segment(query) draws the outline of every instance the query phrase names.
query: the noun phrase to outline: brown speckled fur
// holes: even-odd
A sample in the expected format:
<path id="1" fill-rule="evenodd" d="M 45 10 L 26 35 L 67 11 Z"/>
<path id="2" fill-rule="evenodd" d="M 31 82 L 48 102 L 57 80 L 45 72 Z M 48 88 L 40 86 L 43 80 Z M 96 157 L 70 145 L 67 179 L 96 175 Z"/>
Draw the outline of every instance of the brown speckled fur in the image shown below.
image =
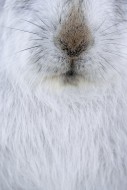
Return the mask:
<path id="1" fill-rule="evenodd" d="M 62 24 L 61 30 L 60 30 L 58 38 L 60 42 L 61 46 L 62 49 L 68 52 L 69 51 L 73 52 L 71 56 L 76 56 L 78 55 L 87 48 L 90 42 L 91 37 L 89 29 L 86 22 L 82 11 L 81 8 L 78 8 L 74 6 L 71 10 L 68 16 L 67 15 L 67 20 L 63 23 Z"/>

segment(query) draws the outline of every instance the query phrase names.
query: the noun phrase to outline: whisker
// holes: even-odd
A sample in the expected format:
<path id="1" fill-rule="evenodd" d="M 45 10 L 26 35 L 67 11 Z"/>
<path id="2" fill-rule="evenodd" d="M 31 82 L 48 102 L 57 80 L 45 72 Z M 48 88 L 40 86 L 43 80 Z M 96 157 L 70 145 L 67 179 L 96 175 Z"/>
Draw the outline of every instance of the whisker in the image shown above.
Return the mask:
<path id="1" fill-rule="evenodd" d="M 35 26 L 43 30 L 47 30 L 41 26 L 38 25 L 30 21 L 23 19 L 22 20 Z"/>
<path id="2" fill-rule="evenodd" d="M 39 41 L 38 40 L 42 41 L 44 39 L 29 39 L 34 41 L 35 40 Z"/>
<path id="3" fill-rule="evenodd" d="M 101 71 L 101 69 L 104 71 L 104 74 L 106 72 L 105 67 L 101 62 L 98 63 L 102 66 L 101 68 L 100 70 L 99 68 L 99 72 L 102 78 L 106 81 L 106 80 L 104 76 Z M 93 60 L 91 58 L 92 63 L 94 64 Z"/>
<path id="4" fill-rule="evenodd" d="M 98 32 L 104 24 L 106 21 L 106 19 L 104 19 L 99 26 L 95 31 L 96 32 Z"/>
<path id="5" fill-rule="evenodd" d="M 17 31 L 19 31 L 27 33 L 33 34 L 40 37 L 39 34 L 29 31 L 23 30 L 24 29 L 19 29 L 11 27 L 4 26 L 9 29 L 11 29 Z"/>
<path id="6" fill-rule="evenodd" d="M 122 40 L 124 38 L 105 38 L 103 39 L 99 40 L 101 41 L 111 41 Z"/>
<path id="7" fill-rule="evenodd" d="M 102 67 L 103 71 L 105 71 L 105 67 L 100 61 L 99 63 Z"/>
<path id="8" fill-rule="evenodd" d="M 40 55 L 44 50 L 42 48 L 41 51 L 35 53 L 34 56 L 36 57 Z"/>
<path id="9" fill-rule="evenodd" d="M 41 50 L 34 55 L 37 55 L 43 52 L 44 50 L 42 47 Z M 45 49 L 46 51 L 46 48 Z"/>
<path id="10" fill-rule="evenodd" d="M 43 57 L 45 55 L 41 56 L 34 62 L 35 64 L 39 62 Z"/>
<path id="11" fill-rule="evenodd" d="M 36 17 L 48 28 L 50 27 L 41 19 L 37 13 L 35 13 Z M 37 12 L 36 10 L 35 12 Z"/>
<path id="12" fill-rule="evenodd" d="M 98 55 L 111 67 L 121 76 L 121 74 L 109 61 L 104 57 L 100 54 Z"/>
<path id="13" fill-rule="evenodd" d="M 118 34 L 116 35 L 122 34 L 126 34 L 127 32 L 123 32 L 123 31 L 127 30 L 127 28 L 125 29 L 123 29 L 122 32 L 123 33 L 119 33 L 122 31 L 120 30 L 116 30 L 110 33 L 105 33 L 104 36 L 107 36 L 113 34 Z"/>
<path id="14" fill-rule="evenodd" d="M 42 40 L 47 39 L 49 38 L 44 36 L 39 39 L 34 38 L 36 39 L 31 39 L 29 40 L 38 41 L 44 41 Z"/>
<path id="15" fill-rule="evenodd" d="M 124 57 L 123 55 L 127 56 L 127 54 L 123 53 L 124 52 L 112 51 L 111 52 L 108 50 L 104 50 L 105 52 L 116 55 L 117 56 L 118 56 L 127 60 L 127 57 Z M 120 54 L 119 55 L 119 53 L 120 53 Z M 122 55 L 121 56 L 121 54 L 122 54 Z"/>
<path id="16" fill-rule="evenodd" d="M 116 23 L 103 30 L 101 31 L 102 33 L 106 31 L 115 26 L 122 24 L 121 21 L 120 23 Z"/>
<path id="17" fill-rule="evenodd" d="M 111 45 L 115 45 L 120 46 L 127 47 L 127 45 L 115 43 L 105 43 Z M 105 45 L 105 44 L 104 43 L 104 45 Z"/>
<path id="18" fill-rule="evenodd" d="M 41 47 L 41 45 L 37 45 L 39 46 L 36 46 L 24 49 L 17 52 L 15 53 L 18 53 L 32 49 L 36 48 Z"/>

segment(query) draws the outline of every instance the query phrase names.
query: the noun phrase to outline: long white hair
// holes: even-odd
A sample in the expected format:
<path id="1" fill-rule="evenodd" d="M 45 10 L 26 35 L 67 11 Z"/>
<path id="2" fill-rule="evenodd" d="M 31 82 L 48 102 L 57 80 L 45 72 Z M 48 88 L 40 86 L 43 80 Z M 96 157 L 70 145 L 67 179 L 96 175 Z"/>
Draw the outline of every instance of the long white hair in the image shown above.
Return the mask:
<path id="1" fill-rule="evenodd" d="M 0 27 L 0 190 L 97 190 L 127 190 L 127 34 L 126 30 L 127 22 L 127 4 L 125 0 L 81 0 L 68 1 L 66 0 L 32 0 L 25 1 L 13 0 L 7 0 L 1 4 Z M 87 36 L 86 41 L 81 42 L 81 47 L 70 53 L 72 41 L 77 39 L 81 39 Z M 70 66 L 70 61 L 74 72 L 68 73 Z M 79 35 L 80 29 L 86 33 Z M 83 48 L 88 40 L 88 47 Z"/>

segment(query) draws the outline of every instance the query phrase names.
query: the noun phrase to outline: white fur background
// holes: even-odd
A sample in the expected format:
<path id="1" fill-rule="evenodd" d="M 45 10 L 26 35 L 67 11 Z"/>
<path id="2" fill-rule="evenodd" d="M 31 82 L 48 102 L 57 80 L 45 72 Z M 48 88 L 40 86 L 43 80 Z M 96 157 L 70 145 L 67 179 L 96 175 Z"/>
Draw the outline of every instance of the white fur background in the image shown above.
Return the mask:
<path id="1" fill-rule="evenodd" d="M 7 0 L 1 13 L 0 22 L 0 127 L 0 190 L 127 190 L 127 37 L 126 30 L 127 26 L 126 17 L 126 1 L 106 0 L 84 0 L 82 5 L 84 13 L 91 31 L 95 39 L 95 44 L 82 58 L 83 62 L 79 62 L 79 68 L 86 78 L 81 80 L 78 85 L 65 85 L 60 82 L 60 77 L 50 78 L 57 68 L 58 74 L 67 69 L 67 64 L 63 65 L 62 59 L 58 60 L 59 56 L 66 58 L 54 45 L 52 40 L 59 30 L 58 20 L 61 15 L 63 20 L 66 18 L 66 14 L 74 2 L 78 4 L 78 0 L 73 1 L 55 0 L 20 1 L 16 0 Z M 34 63 L 35 54 L 38 49 L 21 51 L 31 47 L 33 37 L 35 32 L 44 40 L 38 44 L 43 48 L 44 55 L 40 62 Z M 36 26 L 24 21 L 25 19 L 40 25 L 40 22 L 35 15 L 35 9 L 43 21 L 43 27 L 48 24 L 48 29 L 46 33 L 40 31 Z M 86 71 L 81 67 L 85 64 Z M 91 60 L 87 62 L 84 61 L 86 58 Z M 58 26 L 57 30 L 54 30 L 54 26 Z M 99 30 L 95 33 L 95 27 Z"/>

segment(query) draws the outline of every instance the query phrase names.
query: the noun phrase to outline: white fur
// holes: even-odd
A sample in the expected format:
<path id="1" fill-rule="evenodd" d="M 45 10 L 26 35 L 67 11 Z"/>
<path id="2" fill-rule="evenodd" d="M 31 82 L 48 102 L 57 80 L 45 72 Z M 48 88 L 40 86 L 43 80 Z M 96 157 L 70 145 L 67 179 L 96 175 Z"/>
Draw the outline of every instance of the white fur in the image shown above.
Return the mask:
<path id="1" fill-rule="evenodd" d="M 23 2 L 16 0 L 6 0 L 0 19 L 0 127 L 0 190 L 127 190 L 127 82 L 127 56 L 126 14 L 126 1 L 122 0 L 119 2 L 115 0 L 83 0 L 82 7 L 88 25 L 95 40 L 94 44 L 87 53 L 82 55 L 82 60 L 77 63 L 79 72 L 83 75 L 76 84 L 63 84 L 60 74 L 67 70 L 66 56 L 53 44 L 53 37 L 56 36 L 60 29 L 59 20 L 60 16 L 64 21 L 69 10 L 73 4 L 78 4 L 78 0 L 73 1 L 57 0 L 33 0 L 29 1 L 25 8 Z M 21 50 L 32 47 L 33 38 L 43 37 L 43 41 L 39 44 L 43 49 L 41 61 L 35 64 L 34 60 L 37 49 L 22 51 Z M 33 22 L 46 28 L 47 32 L 42 31 L 36 26 L 24 21 L 26 20 Z M 16 29 L 34 32 L 32 34 L 14 29 Z M 41 36 L 35 36 L 35 31 Z M 43 21 L 43 23 L 39 20 L 38 15 Z M 55 68 L 58 72 L 55 76 Z M 120 14 L 116 9 L 119 7 Z M 35 10 L 39 11 L 35 15 Z M 62 58 L 64 58 L 64 65 L 62 59 Z"/>

